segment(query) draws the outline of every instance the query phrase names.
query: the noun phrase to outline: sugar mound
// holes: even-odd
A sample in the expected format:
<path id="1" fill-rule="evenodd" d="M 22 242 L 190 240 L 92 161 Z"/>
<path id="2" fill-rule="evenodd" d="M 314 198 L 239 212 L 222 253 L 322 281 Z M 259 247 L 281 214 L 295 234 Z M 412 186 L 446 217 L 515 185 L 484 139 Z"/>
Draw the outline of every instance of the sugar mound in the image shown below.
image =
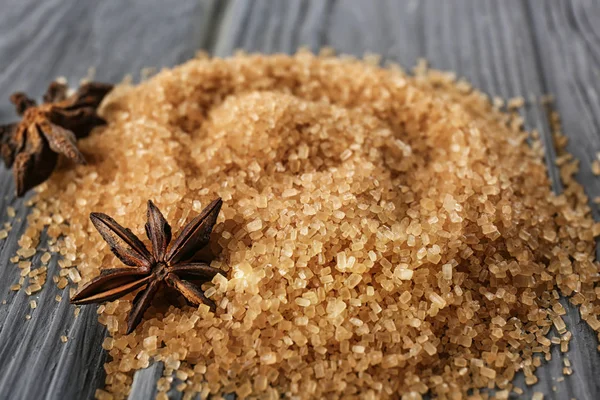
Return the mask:
<path id="1" fill-rule="evenodd" d="M 91 211 L 108 213 L 143 239 L 144 203 L 152 198 L 176 231 L 217 195 L 225 202 L 212 238 L 213 264 L 225 272 L 205 288 L 219 307 L 214 315 L 204 305 L 195 310 L 168 293 L 158 297 L 133 335 L 124 336 L 132 295 L 98 307 L 99 319 L 110 333 L 103 346 L 110 354 L 105 389 L 97 391 L 97 398 L 126 397 L 134 371 L 158 359 L 165 363 L 165 376 L 157 383 L 162 397 L 172 384 L 187 397 L 235 392 L 242 397 L 278 399 L 283 395 L 295 398 L 420 398 L 424 393 L 449 398 L 472 389 L 496 388 L 508 396 L 516 371 L 524 371 L 528 385 L 536 382 L 535 370 L 556 344 L 566 351 L 570 337 L 561 316 L 565 314 L 559 295 L 569 296 L 593 330 L 600 330 L 597 281 L 600 265 L 594 259 L 594 235 L 600 234 L 600 225 L 593 222 L 583 189 L 571 178 L 578 166 L 567 158 L 561 163 L 565 192 L 553 196 L 538 142 L 529 146 L 518 115 L 502 112 L 484 95 L 448 74 L 420 69 L 411 76 L 394 67 L 384 69 L 365 61 L 301 52 L 293 56 L 238 55 L 229 59 L 199 58 L 159 74 L 137 86 L 119 85 L 105 102 L 101 112 L 110 124 L 79 143 L 90 164 L 59 169 L 40 189 L 21 246 L 35 248 L 42 228 L 56 241 L 52 248 L 63 255 L 59 285 L 72 281 L 81 285 L 98 275 L 101 269 L 120 265 L 87 219 Z"/>

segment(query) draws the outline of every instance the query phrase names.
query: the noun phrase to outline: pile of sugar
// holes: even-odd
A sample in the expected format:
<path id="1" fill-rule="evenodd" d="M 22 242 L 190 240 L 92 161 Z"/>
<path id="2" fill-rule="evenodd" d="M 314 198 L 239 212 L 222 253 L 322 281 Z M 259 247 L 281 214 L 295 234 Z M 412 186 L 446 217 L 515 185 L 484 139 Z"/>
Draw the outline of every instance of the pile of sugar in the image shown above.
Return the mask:
<path id="1" fill-rule="evenodd" d="M 559 157 L 565 189 L 559 197 L 552 193 L 537 140 L 530 146 L 518 115 L 504 113 L 485 96 L 451 75 L 419 68 L 412 77 L 395 67 L 379 68 L 374 61 L 301 53 L 291 56 L 238 55 L 230 59 L 197 58 L 135 86 L 119 85 L 105 102 L 101 113 L 110 123 L 79 143 L 89 165 L 59 169 L 38 193 L 21 246 L 33 249 L 45 227 L 61 257 L 61 277 L 81 285 L 98 275 L 101 269 L 120 265 L 87 218 L 91 211 L 106 213 L 144 239 L 145 202 L 152 198 L 176 231 L 217 195 L 225 202 L 212 236 L 213 265 L 225 271 L 204 288 L 218 306 L 215 315 L 205 306 L 190 308 L 178 297 L 158 297 L 134 333 L 124 336 L 133 294 L 98 307 L 99 319 L 110 333 L 103 346 L 108 352 L 106 387 L 95 394 L 100 398 L 125 398 L 135 371 L 158 359 L 165 363 L 165 375 L 157 384 L 162 398 L 173 383 L 185 396 L 232 393 L 265 399 L 294 398 L 420 398 L 425 393 L 449 399 L 473 389 L 496 388 L 498 398 L 508 398 L 516 371 L 524 371 L 528 385 L 537 381 L 534 372 L 555 344 L 566 352 L 570 336 L 561 317 L 565 313 L 559 295 L 569 296 L 593 330 L 600 331 L 599 268 L 593 254 L 600 225 L 593 222 L 583 189 L 571 178 L 578 165 L 567 156 Z"/>

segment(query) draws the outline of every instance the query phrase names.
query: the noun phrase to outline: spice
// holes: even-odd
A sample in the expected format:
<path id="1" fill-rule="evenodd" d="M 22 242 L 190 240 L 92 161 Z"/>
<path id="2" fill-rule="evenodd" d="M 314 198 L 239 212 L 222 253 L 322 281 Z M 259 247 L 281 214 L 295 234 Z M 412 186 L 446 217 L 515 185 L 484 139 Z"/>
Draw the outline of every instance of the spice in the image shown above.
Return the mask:
<path id="1" fill-rule="evenodd" d="M 10 98 L 22 120 L 18 123 L 0 126 L 0 153 L 7 167 L 12 168 L 18 196 L 22 196 L 26 191 L 43 182 L 51 175 L 57 163 L 59 153 L 73 161 L 82 165 L 86 161 L 76 144 L 77 139 L 86 137 L 94 127 L 105 124 L 105 120 L 98 115 L 96 110 L 107 93 L 112 89 L 112 85 L 93 82 L 82 85 L 73 95 L 67 96 L 68 87 L 65 83 L 52 82 L 43 97 L 44 103 L 38 106 L 35 100 L 20 92 L 14 93 Z"/>
<path id="2" fill-rule="evenodd" d="M 219 198 L 213 201 L 195 218 L 183 228 L 180 234 L 168 250 L 171 239 L 171 228 L 161 212 L 152 202 L 148 200 L 147 221 L 145 228 L 148 238 L 152 243 L 152 254 L 148 251 L 144 244 L 128 229 L 124 228 L 109 216 L 99 213 L 91 213 L 90 219 L 100 234 L 109 245 L 113 253 L 126 265 L 134 268 L 115 268 L 103 270 L 99 277 L 93 280 L 74 295 L 70 301 L 75 304 L 83 304 L 113 300 L 121 297 L 139 288 L 144 287 L 135 298 L 128 319 L 127 333 L 131 333 L 141 320 L 156 293 L 164 283 L 181 293 L 189 303 L 194 305 L 207 304 L 214 311 L 216 306 L 192 281 L 209 281 L 221 271 L 204 263 L 189 261 L 197 252 L 207 245 L 223 201 Z"/>

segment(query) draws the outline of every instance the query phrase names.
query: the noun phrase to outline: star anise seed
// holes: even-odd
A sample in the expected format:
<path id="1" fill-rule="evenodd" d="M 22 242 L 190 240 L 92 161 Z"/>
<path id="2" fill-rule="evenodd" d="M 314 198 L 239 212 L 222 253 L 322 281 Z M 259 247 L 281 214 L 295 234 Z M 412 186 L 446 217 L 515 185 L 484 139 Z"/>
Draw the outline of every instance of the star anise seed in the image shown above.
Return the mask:
<path id="1" fill-rule="evenodd" d="M 51 83 L 43 97 L 44 103 L 39 105 L 25 94 L 20 92 L 14 93 L 10 98 L 22 120 L 18 123 L 0 126 L 0 154 L 8 169 L 12 167 L 18 197 L 22 196 L 26 191 L 48 179 L 55 168 L 59 153 L 79 164 L 85 163 L 85 159 L 76 146 L 77 139 L 86 137 L 94 127 L 103 125 L 107 122 L 97 114 L 97 109 L 103 99 L 112 89 L 112 85 L 94 82 L 83 84 L 72 96 L 67 96 L 68 85 L 58 82 Z"/>
<path id="2" fill-rule="evenodd" d="M 147 221 L 145 226 L 146 234 L 152 245 L 151 253 L 136 235 L 107 215 L 100 213 L 91 213 L 90 218 L 94 226 L 109 245 L 116 257 L 128 267 L 107 269 L 76 293 L 70 300 L 75 304 L 84 304 L 109 301 L 119 298 L 139 288 L 144 288 L 135 296 L 128 320 L 127 334 L 131 333 L 139 323 L 157 291 L 165 284 L 181 293 L 190 304 L 197 306 L 203 303 L 207 305 L 214 311 L 215 305 L 193 281 L 202 283 L 211 281 L 214 276 L 221 271 L 204 263 L 190 261 L 195 254 L 209 243 L 210 235 L 215 224 L 223 201 L 219 198 L 210 203 L 202 212 L 184 227 L 169 249 L 171 238 L 171 228 L 161 212 L 152 202 L 148 200 Z"/>

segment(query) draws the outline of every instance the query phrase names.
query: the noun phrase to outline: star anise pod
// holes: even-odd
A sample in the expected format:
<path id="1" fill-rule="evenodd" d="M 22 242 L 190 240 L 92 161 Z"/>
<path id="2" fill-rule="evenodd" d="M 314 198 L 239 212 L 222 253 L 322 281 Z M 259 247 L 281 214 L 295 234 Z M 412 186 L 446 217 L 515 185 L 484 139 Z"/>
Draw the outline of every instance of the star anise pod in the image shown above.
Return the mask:
<path id="1" fill-rule="evenodd" d="M 0 153 L 7 167 L 12 168 L 18 196 L 22 196 L 26 191 L 48 179 L 56 165 L 59 153 L 78 163 L 85 163 L 85 159 L 76 146 L 77 139 L 86 137 L 94 127 L 103 125 L 107 122 L 97 114 L 97 109 L 105 96 L 113 87 L 113 85 L 94 82 L 83 84 L 72 96 L 67 96 L 68 85 L 58 82 L 51 83 L 43 97 L 43 104 L 37 105 L 36 101 L 19 92 L 13 94 L 10 98 L 17 112 L 23 118 L 20 122 L 0 126 Z"/>
<path id="2" fill-rule="evenodd" d="M 110 301 L 121 297 L 139 288 L 144 287 L 135 297 L 128 319 L 127 334 L 131 333 L 139 323 L 157 291 L 165 284 L 181 293 L 190 304 L 197 306 L 203 303 L 215 311 L 215 304 L 207 298 L 199 287 L 190 281 L 208 282 L 221 271 L 204 263 L 189 261 L 197 252 L 208 244 L 211 233 L 222 205 L 222 200 L 218 198 L 210 203 L 202 212 L 184 227 L 178 237 L 168 249 L 171 238 L 171 228 L 160 211 L 152 202 L 148 200 L 147 221 L 145 226 L 146 234 L 152 245 L 152 252 L 148 251 L 144 244 L 130 230 L 123 227 L 110 217 L 101 213 L 93 213 L 89 216 L 93 224 L 118 258 L 129 267 L 104 269 L 99 276 L 91 281 L 71 298 L 73 304 L 83 304 Z"/>

